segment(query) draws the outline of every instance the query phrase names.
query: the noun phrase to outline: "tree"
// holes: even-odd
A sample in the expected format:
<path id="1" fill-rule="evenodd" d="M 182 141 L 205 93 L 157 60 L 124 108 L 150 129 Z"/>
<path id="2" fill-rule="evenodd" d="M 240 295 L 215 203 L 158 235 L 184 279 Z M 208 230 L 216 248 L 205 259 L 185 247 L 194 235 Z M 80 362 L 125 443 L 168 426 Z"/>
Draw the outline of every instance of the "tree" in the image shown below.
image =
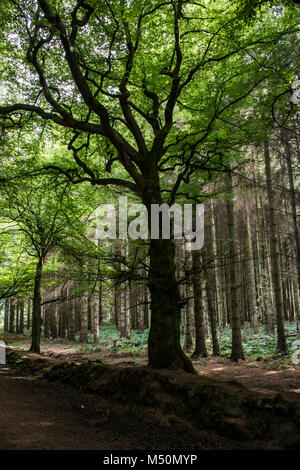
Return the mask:
<path id="1" fill-rule="evenodd" d="M 231 313 L 232 343 L 231 360 L 236 361 L 240 359 L 244 360 L 245 359 L 242 346 L 240 323 L 240 309 L 238 301 L 238 285 L 237 270 L 236 266 L 237 262 L 237 252 L 235 240 L 235 228 L 234 205 L 233 185 L 232 180 L 232 176 L 229 172 L 227 177 L 228 181 L 229 193 L 228 199 L 226 202 L 227 211 L 228 231 L 229 238 L 228 243 L 229 270 L 230 284 L 230 296 L 231 302 L 230 304 L 231 308 L 230 313 Z"/>
<path id="2" fill-rule="evenodd" d="M 21 189 L 15 182 L 11 181 L 1 185 L 0 192 L 0 214 L 3 220 L 12 221 L 15 232 L 23 235 L 27 253 L 36 260 L 35 266 L 32 314 L 32 342 L 30 351 L 40 353 L 41 320 L 41 293 L 43 268 L 47 257 L 53 250 L 66 243 L 66 239 L 71 237 L 73 244 L 82 232 L 82 226 L 80 225 L 81 207 L 74 203 L 69 193 L 67 197 L 67 185 L 55 187 L 45 184 L 44 178 L 32 180 L 23 181 Z M 76 233 L 73 227 L 76 226 Z M 81 232 L 77 230 L 81 227 Z"/>
<path id="3" fill-rule="evenodd" d="M 90 181 L 94 185 L 114 185 L 131 190 L 139 196 L 149 211 L 152 204 L 160 204 L 165 200 L 172 204 L 181 190 L 188 197 L 190 190 L 184 190 L 184 184 L 190 182 L 191 175 L 213 156 L 216 168 L 220 166 L 220 157 L 210 148 L 204 146 L 218 119 L 225 118 L 234 106 L 250 94 L 263 79 L 266 73 L 254 55 L 260 56 L 263 45 L 265 53 L 293 28 L 292 10 L 287 7 L 278 16 L 276 6 L 272 9 L 257 2 L 253 4 L 237 1 L 228 6 L 228 2 L 207 2 L 203 4 L 181 0 L 120 2 L 78 1 L 74 2 L 45 0 L 7 0 L 2 7 L 3 18 L 10 23 L 10 33 L 5 38 L 6 44 L 12 36 L 20 46 L 19 51 L 8 49 L 15 57 L 13 63 L 21 73 L 30 77 L 18 94 L 19 102 L 2 106 L 0 112 L 7 126 L 23 125 L 26 113 L 37 116 L 37 122 L 49 121 L 69 130 L 69 150 L 74 154 L 75 166 L 67 167 L 62 164 L 45 164 L 44 169 L 62 174 L 72 182 Z M 150 262 L 148 281 L 151 297 L 151 326 L 149 336 L 149 365 L 153 367 L 178 367 L 192 372 L 194 368 L 181 349 L 179 328 L 180 300 L 175 276 L 174 245 L 172 240 L 151 239 L 149 252 Z M 169 187 L 164 187 L 160 179 L 161 172 L 174 172 L 175 182 Z M 100 163 L 94 156 L 97 151 L 107 155 Z M 236 90 L 233 98 L 227 94 L 228 83 Z M 8 68 L 6 72 L 8 80 L 12 80 L 13 72 Z M 258 19 L 254 27 L 250 24 Z"/>
<path id="4" fill-rule="evenodd" d="M 264 147 L 264 154 L 266 177 L 266 181 L 268 201 L 268 216 L 270 236 L 271 260 L 272 281 L 275 300 L 275 304 L 277 324 L 277 347 L 279 352 L 286 354 L 287 350 L 284 326 L 283 308 L 282 291 L 282 287 L 280 281 L 279 252 L 275 217 L 274 210 L 274 200 L 272 184 L 271 169 L 269 147 L 268 142 L 265 142 Z"/>

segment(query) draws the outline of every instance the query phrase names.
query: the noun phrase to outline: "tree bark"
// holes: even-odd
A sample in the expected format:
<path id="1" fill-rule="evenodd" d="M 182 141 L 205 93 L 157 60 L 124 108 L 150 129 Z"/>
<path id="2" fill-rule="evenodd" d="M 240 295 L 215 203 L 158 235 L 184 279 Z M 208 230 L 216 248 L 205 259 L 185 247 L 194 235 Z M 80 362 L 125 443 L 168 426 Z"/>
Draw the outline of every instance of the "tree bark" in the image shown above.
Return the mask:
<path id="1" fill-rule="evenodd" d="M 293 172 L 292 161 L 291 150 L 288 137 L 288 130 L 284 128 L 282 131 L 282 138 L 284 145 L 285 150 L 288 173 L 289 183 L 290 199 L 292 214 L 293 226 L 295 243 L 296 251 L 296 261 L 298 284 L 298 288 L 300 291 L 300 240 L 297 219 L 297 210 L 296 195 L 294 183 L 294 177 Z"/>
<path id="2" fill-rule="evenodd" d="M 40 354 L 40 349 L 41 327 L 42 323 L 41 312 L 41 283 L 43 264 L 43 259 L 39 258 L 36 268 L 35 280 L 34 285 L 33 309 L 32 314 L 32 340 L 31 344 L 30 351 L 36 353 Z"/>
<path id="3" fill-rule="evenodd" d="M 264 155 L 266 178 L 267 194 L 268 198 L 269 218 L 270 241 L 271 255 L 271 270 L 276 313 L 277 325 L 277 348 L 279 353 L 280 352 L 286 355 L 287 351 L 283 315 L 283 308 L 279 266 L 279 258 L 277 236 L 278 236 L 276 226 L 274 206 L 274 199 L 271 175 L 271 166 L 269 150 L 269 146 L 266 141 L 264 144 Z"/>
<path id="4" fill-rule="evenodd" d="M 149 367 L 156 368 L 183 369 L 188 372 L 195 372 L 191 362 L 185 355 L 181 347 L 180 340 L 180 298 L 177 283 L 175 277 L 175 265 L 174 261 L 175 251 L 175 246 L 172 240 L 162 239 L 151 239 L 149 252 L 150 258 L 149 281 L 149 288 L 151 296 L 151 324 L 148 341 L 149 361 Z"/>
<path id="5" fill-rule="evenodd" d="M 4 332 L 8 332 L 9 330 L 9 300 L 7 297 L 5 300 L 4 321 Z"/>
<path id="6" fill-rule="evenodd" d="M 80 343 L 88 343 L 88 292 L 84 292 L 81 298 L 81 303 L 80 324 L 80 337 L 79 339 Z"/>
<path id="7" fill-rule="evenodd" d="M 242 346 L 240 324 L 240 311 L 238 303 L 238 292 L 236 264 L 237 258 L 235 238 L 235 224 L 234 211 L 233 192 L 232 175 L 228 173 L 229 199 L 226 204 L 227 208 L 227 212 L 228 234 L 229 238 L 228 243 L 229 271 L 231 307 L 231 317 L 232 339 L 232 345 L 231 360 L 236 361 L 240 359 L 244 360 L 245 359 Z"/>
<path id="8" fill-rule="evenodd" d="M 208 355 L 206 347 L 205 336 L 204 316 L 203 314 L 202 299 L 201 276 L 201 269 L 200 254 L 198 250 L 192 251 L 192 259 L 193 265 L 192 269 L 193 273 L 193 282 L 194 304 L 195 330 L 195 349 L 193 353 L 192 357 L 207 357 Z"/>

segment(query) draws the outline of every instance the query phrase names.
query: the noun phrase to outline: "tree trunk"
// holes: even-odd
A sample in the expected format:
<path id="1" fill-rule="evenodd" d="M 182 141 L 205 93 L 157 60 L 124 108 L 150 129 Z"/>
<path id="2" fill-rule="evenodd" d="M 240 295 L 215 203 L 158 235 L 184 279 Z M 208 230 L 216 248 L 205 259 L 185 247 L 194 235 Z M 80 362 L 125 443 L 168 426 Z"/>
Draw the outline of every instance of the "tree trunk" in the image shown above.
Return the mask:
<path id="1" fill-rule="evenodd" d="M 290 199 L 292 214 L 294 235 L 296 251 L 296 261 L 298 284 L 298 288 L 300 291 L 300 240 L 297 219 L 297 211 L 296 194 L 294 184 L 294 177 L 293 172 L 291 150 L 290 145 L 288 139 L 288 130 L 283 128 L 282 133 L 282 139 L 284 144 L 285 150 L 289 181 Z"/>
<path id="2" fill-rule="evenodd" d="M 175 265 L 174 261 L 175 251 L 175 246 L 172 240 L 164 239 L 151 239 L 149 252 L 150 258 L 149 281 L 149 288 L 151 296 L 151 324 L 148 342 L 149 366 L 153 368 L 183 369 L 188 372 L 195 372 L 191 362 L 185 355 L 181 347 L 180 340 L 180 300 L 178 286 L 175 277 Z"/>
<path id="3" fill-rule="evenodd" d="M 31 328 L 31 301 L 30 297 L 28 297 L 27 302 L 27 319 L 26 326 L 28 330 Z"/>
<path id="4" fill-rule="evenodd" d="M 15 330 L 15 301 L 14 299 L 10 299 L 10 307 L 9 324 L 9 333 L 13 334 Z"/>
<path id="5" fill-rule="evenodd" d="M 269 150 L 269 146 L 266 141 L 264 144 L 264 157 L 265 163 L 266 181 L 269 211 L 270 246 L 271 250 L 271 270 L 276 313 L 277 325 L 277 348 L 279 352 L 286 354 L 287 350 L 283 316 L 283 308 L 281 286 L 279 268 L 279 259 L 277 237 L 278 236 L 276 228 L 274 205 L 274 199 L 271 176 L 271 167 Z"/>
<path id="6" fill-rule="evenodd" d="M 98 292 L 94 292 L 92 296 L 91 303 L 91 307 L 93 318 L 93 341 L 95 345 L 99 345 L 100 341 L 99 334 L 99 294 Z"/>
<path id="7" fill-rule="evenodd" d="M 32 340 L 31 344 L 30 351 L 36 353 L 40 354 L 40 349 L 41 327 L 42 323 L 41 312 L 41 283 L 43 264 L 43 260 L 44 259 L 40 258 L 37 264 L 34 285 L 33 309 L 32 314 Z"/>
<path id="8" fill-rule="evenodd" d="M 73 292 L 72 290 L 71 293 L 71 297 L 69 301 L 69 340 L 71 341 L 75 341 L 75 328 L 76 330 L 75 321 L 75 299 L 72 298 Z"/>
<path id="9" fill-rule="evenodd" d="M 4 321 L 4 332 L 8 332 L 9 330 L 9 300 L 7 297 L 5 300 Z"/>
<path id="10" fill-rule="evenodd" d="M 205 338 L 204 315 L 203 316 L 202 299 L 201 276 L 201 268 L 200 255 L 199 251 L 192 251 L 192 259 L 193 265 L 192 269 L 193 273 L 193 282 L 194 304 L 195 330 L 195 349 L 193 353 L 192 357 L 207 357 L 208 355 L 206 347 Z"/>
<path id="11" fill-rule="evenodd" d="M 250 223 L 249 210 L 247 206 L 247 200 L 245 205 L 246 213 L 246 235 L 245 239 L 246 257 L 246 270 L 245 270 L 247 282 L 247 290 L 249 297 L 249 304 L 250 324 L 254 331 L 254 333 L 258 333 L 258 328 L 256 306 L 256 300 L 255 277 L 255 271 L 253 251 L 252 242 L 252 236 L 251 227 Z"/>
<path id="12" fill-rule="evenodd" d="M 228 243 L 229 271 L 231 307 L 231 317 L 232 339 L 232 345 L 231 360 L 236 361 L 240 359 L 244 360 L 245 359 L 242 346 L 240 324 L 240 311 L 238 303 L 238 295 L 237 274 L 236 266 L 237 258 L 235 238 L 235 223 L 234 214 L 233 191 L 232 176 L 229 172 L 228 176 L 229 190 L 229 199 L 226 204 L 227 208 L 227 214 L 228 232 L 229 238 Z"/>
<path id="13" fill-rule="evenodd" d="M 120 337 L 129 338 L 130 334 L 128 330 L 127 319 L 127 292 L 126 285 L 127 284 L 123 283 L 120 286 L 120 302 L 119 309 L 120 307 L 119 316 L 119 325 Z"/>
<path id="14" fill-rule="evenodd" d="M 186 250 L 186 246 L 184 245 L 184 255 L 185 263 L 184 261 L 185 284 L 185 292 L 184 296 L 186 302 L 184 311 L 185 317 L 185 331 L 184 329 L 185 337 L 183 349 L 185 352 L 189 352 L 193 346 L 193 339 L 192 332 L 194 320 L 193 322 L 192 306 L 191 279 L 192 262 L 192 258 L 191 251 Z"/>
<path id="15" fill-rule="evenodd" d="M 80 340 L 79 338 L 80 343 L 88 343 L 88 292 L 84 292 L 81 298 L 81 304 L 80 325 Z"/>
<path id="16" fill-rule="evenodd" d="M 221 331 L 224 327 L 225 322 L 224 307 L 224 299 L 222 289 L 222 274 L 220 266 L 220 262 L 218 254 L 217 234 L 216 229 L 216 217 L 214 204 L 211 199 L 210 209 L 211 221 L 212 242 L 214 261 L 215 278 L 216 286 L 216 302 L 219 320 L 219 327 Z"/>
<path id="17" fill-rule="evenodd" d="M 20 302 L 20 319 L 19 330 L 20 334 L 24 334 L 24 299 L 21 299 Z"/>

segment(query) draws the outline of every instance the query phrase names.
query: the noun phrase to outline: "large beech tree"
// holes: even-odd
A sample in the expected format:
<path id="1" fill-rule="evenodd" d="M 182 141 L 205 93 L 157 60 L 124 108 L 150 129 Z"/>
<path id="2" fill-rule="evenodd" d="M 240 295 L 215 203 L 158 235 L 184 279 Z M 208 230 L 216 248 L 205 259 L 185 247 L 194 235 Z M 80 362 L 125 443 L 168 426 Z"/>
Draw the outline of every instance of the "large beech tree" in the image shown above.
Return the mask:
<path id="1" fill-rule="evenodd" d="M 2 43 L 9 58 L 2 70 L 5 86 L 2 94 L 4 98 L 0 111 L 5 126 L 22 126 L 30 116 L 38 122 L 48 121 L 64 128 L 69 150 L 73 153 L 74 164 L 68 167 L 65 162 L 44 163 L 44 170 L 63 173 L 71 182 L 89 181 L 94 185 L 115 185 L 136 192 L 149 211 L 151 204 L 173 203 L 177 196 L 193 198 L 189 184 L 198 169 L 204 170 L 208 164 L 216 168 L 223 164 L 222 155 L 213 137 L 216 124 L 221 117 L 224 121 L 241 101 L 252 93 L 271 71 L 265 67 L 269 53 L 283 36 L 294 30 L 292 13 L 288 7 L 275 2 L 217 1 L 155 0 L 114 1 L 108 0 L 6 0 L 1 3 L 2 22 L 6 27 L 2 34 Z M 151 327 L 149 337 L 149 366 L 154 367 L 177 367 L 192 372 L 193 366 L 180 347 L 180 302 L 175 273 L 173 241 L 159 238 L 151 240 L 149 249 L 150 263 L 148 282 L 151 295 Z M 167 185 L 162 177 L 165 173 L 173 175 Z M 11 87 L 15 95 L 11 99 Z"/>

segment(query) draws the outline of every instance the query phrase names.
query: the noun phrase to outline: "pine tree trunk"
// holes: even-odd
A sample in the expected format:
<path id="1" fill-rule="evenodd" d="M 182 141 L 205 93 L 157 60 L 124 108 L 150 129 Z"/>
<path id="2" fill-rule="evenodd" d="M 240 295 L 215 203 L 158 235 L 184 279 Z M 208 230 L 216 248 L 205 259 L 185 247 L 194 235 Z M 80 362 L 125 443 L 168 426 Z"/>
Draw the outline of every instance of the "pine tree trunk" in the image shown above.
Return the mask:
<path id="1" fill-rule="evenodd" d="M 217 237 L 216 228 L 216 218 L 215 209 L 213 201 L 211 201 L 211 221 L 212 241 L 213 249 L 214 263 L 216 286 L 216 301 L 218 312 L 219 322 L 219 326 L 221 330 L 224 328 L 224 324 L 226 323 L 224 311 L 224 299 L 222 289 L 222 275 L 218 253 Z"/>
<path id="2" fill-rule="evenodd" d="M 27 319 L 26 326 L 28 330 L 31 328 L 31 301 L 30 296 L 27 301 Z"/>
<path id="3" fill-rule="evenodd" d="M 24 334 L 24 299 L 21 299 L 20 302 L 20 323 L 19 330 L 20 334 Z"/>
<path id="4" fill-rule="evenodd" d="M 226 204 L 227 208 L 228 237 L 229 235 L 228 246 L 229 270 L 230 292 L 231 304 L 230 302 L 231 310 L 232 345 L 231 360 L 236 361 L 240 359 L 244 360 L 245 359 L 243 351 L 241 339 L 240 318 L 240 311 L 238 303 L 238 284 L 236 264 L 237 260 L 235 237 L 235 221 L 234 214 L 233 191 L 232 176 L 229 172 L 228 177 L 229 199 Z"/>
<path id="5" fill-rule="evenodd" d="M 264 144 L 264 154 L 267 190 L 269 214 L 270 245 L 271 251 L 271 270 L 276 313 L 277 325 L 277 348 L 279 352 L 286 354 L 287 350 L 283 316 L 283 308 L 279 266 L 279 258 L 277 238 L 278 235 L 276 227 L 274 207 L 274 199 L 271 175 L 271 164 L 269 150 L 269 146 L 266 141 Z"/>
<path id="6" fill-rule="evenodd" d="M 200 252 L 196 250 L 192 252 L 192 257 L 193 265 L 192 269 L 193 275 L 193 282 L 194 304 L 195 330 L 195 349 L 193 353 L 192 357 L 207 357 L 208 355 L 206 347 L 205 336 L 204 317 L 203 313 L 202 300 L 201 275 L 201 269 Z"/>
<path id="7" fill-rule="evenodd" d="M 256 306 L 256 300 L 255 277 L 255 271 L 252 241 L 251 225 L 250 224 L 249 210 L 246 203 L 246 235 L 245 239 L 246 249 L 246 270 L 247 288 L 247 292 L 249 296 L 250 322 L 251 326 L 256 334 L 258 332 L 258 328 Z"/>
<path id="8" fill-rule="evenodd" d="M 81 302 L 80 323 L 80 337 L 79 339 L 80 343 L 88 343 L 88 292 L 84 292 L 81 298 Z"/>
<path id="9" fill-rule="evenodd" d="M 4 322 L 4 332 L 6 332 L 6 334 L 9 330 L 9 299 L 7 298 L 5 299 Z"/>
<path id="10" fill-rule="evenodd" d="M 192 257 L 191 252 L 185 250 L 185 298 L 186 302 L 185 311 L 185 339 L 183 349 L 185 352 L 189 352 L 193 346 L 192 330 L 193 326 L 192 310 L 191 293 L 191 279 L 192 261 Z"/>
<path id="11" fill-rule="evenodd" d="M 12 335 L 15 331 L 15 301 L 14 299 L 10 299 L 10 308 L 9 325 L 9 333 L 12 333 Z"/>
<path id="12" fill-rule="evenodd" d="M 289 182 L 290 198 L 291 207 L 293 224 L 294 236 L 296 251 L 296 262 L 298 282 L 298 288 L 300 291 L 300 241 L 298 225 L 297 220 L 297 211 L 296 194 L 294 184 L 294 177 L 293 172 L 292 161 L 291 150 L 288 137 L 288 129 L 282 129 L 282 139 L 284 144 L 288 173 Z"/>
<path id="13" fill-rule="evenodd" d="M 129 338 L 129 334 L 127 326 L 127 297 L 126 284 L 122 283 L 120 287 L 120 302 L 119 323 L 120 337 Z"/>
<path id="14" fill-rule="evenodd" d="M 99 345 L 100 341 L 99 332 L 99 297 L 98 292 L 94 292 L 93 296 L 92 297 L 91 307 L 93 319 L 93 333 L 94 335 L 93 340 L 94 344 Z"/>
<path id="15" fill-rule="evenodd" d="M 75 341 L 75 329 L 76 331 L 75 322 L 75 299 L 72 298 L 72 294 L 71 296 L 71 298 L 69 301 L 69 340 L 71 341 Z"/>

